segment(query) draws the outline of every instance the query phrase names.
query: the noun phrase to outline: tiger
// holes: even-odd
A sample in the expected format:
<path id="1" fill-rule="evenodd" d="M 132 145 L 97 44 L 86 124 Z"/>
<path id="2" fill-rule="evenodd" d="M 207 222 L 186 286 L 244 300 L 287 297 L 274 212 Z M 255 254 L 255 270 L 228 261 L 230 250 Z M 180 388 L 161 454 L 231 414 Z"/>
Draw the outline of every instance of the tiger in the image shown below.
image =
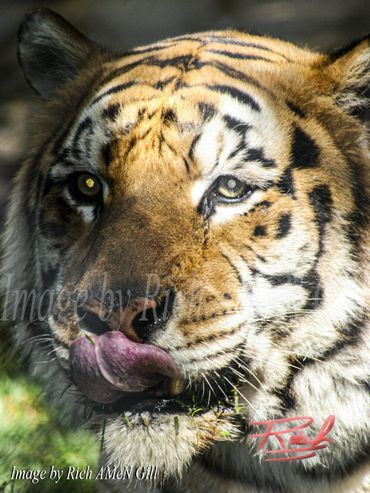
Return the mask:
<path id="1" fill-rule="evenodd" d="M 18 34 L 18 56 L 25 78 L 40 98 L 31 114 L 27 156 L 19 170 L 11 192 L 2 239 L 1 282 L 5 311 L 14 324 L 14 346 L 20 348 L 30 374 L 44 383 L 46 397 L 55 403 L 66 426 L 88 426 L 100 441 L 102 471 L 152 467 L 156 474 L 142 481 L 100 477 L 101 491 L 141 491 L 169 493 L 249 493 L 370 492 L 369 297 L 369 220 L 368 209 L 370 36 L 330 53 L 319 53 L 279 39 L 229 30 L 182 35 L 118 53 L 96 45 L 53 11 L 38 8 L 26 15 Z M 281 431 L 307 416 L 312 424 L 293 436 L 298 439 L 322 438 L 320 449 L 300 461 L 282 452 L 275 434 L 261 448 L 264 427 L 255 423 L 272 423 Z"/>

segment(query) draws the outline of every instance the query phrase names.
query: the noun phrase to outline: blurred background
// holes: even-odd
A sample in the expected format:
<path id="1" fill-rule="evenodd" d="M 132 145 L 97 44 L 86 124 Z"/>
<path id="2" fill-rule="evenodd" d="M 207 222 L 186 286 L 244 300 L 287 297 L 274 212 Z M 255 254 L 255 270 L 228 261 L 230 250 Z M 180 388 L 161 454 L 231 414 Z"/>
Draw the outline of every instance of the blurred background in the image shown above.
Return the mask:
<path id="1" fill-rule="evenodd" d="M 11 181 L 19 166 L 26 149 L 26 126 L 32 115 L 33 92 L 27 87 L 17 63 L 16 50 L 16 37 L 18 26 L 26 12 L 32 8 L 44 6 L 53 9 L 66 18 L 88 36 L 103 45 L 120 51 L 167 37 L 197 31 L 211 29 L 233 28 L 275 36 L 318 50 L 327 51 L 344 45 L 370 31 L 370 0 L 143 0 L 57 0 L 51 1 L 15 0 L 0 0 L 0 232 Z M 42 390 L 23 375 L 16 356 L 6 350 L 10 343 L 4 326 L 0 338 L 0 492 L 22 492 L 27 491 L 94 492 L 96 485 L 89 482 L 77 482 L 55 485 L 44 482 L 34 486 L 24 482 L 9 483 L 10 470 L 12 465 L 37 469 L 48 468 L 52 464 L 61 467 L 70 464 L 83 467 L 96 461 L 98 445 L 81 431 L 68 432 L 59 425 L 52 410 L 43 402 Z"/>

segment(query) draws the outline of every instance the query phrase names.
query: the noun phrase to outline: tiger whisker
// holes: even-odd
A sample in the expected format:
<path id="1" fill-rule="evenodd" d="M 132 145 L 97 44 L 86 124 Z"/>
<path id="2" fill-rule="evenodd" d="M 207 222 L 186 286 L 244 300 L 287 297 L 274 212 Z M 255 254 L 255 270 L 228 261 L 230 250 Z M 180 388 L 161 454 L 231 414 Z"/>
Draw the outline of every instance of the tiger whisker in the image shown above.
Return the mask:
<path id="1" fill-rule="evenodd" d="M 19 345 L 23 345 L 27 343 L 34 342 L 53 342 L 53 338 L 50 336 L 46 334 L 40 334 L 42 335 L 33 336 L 24 340 L 19 343 Z"/>
<path id="2" fill-rule="evenodd" d="M 224 396 L 226 400 L 228 400 L 228 396 L 227 396 L 222 388 L 218 383 L 216 380 L 215 383 L 221 392 Z M 216 370 L 215 372 L 214 370 L 215 375 L 220 379 L 218 380 L 222 380 L 222 379 Z"/>
<path id="3" fill-rule="evenodd" d="M 243 383 L 247 383 L 249 385 L 253 388 L 264 397 L 266 397 L 267 393 L 262 391 L 261 389 L 256 386 L 249 380 L 234 369 L 232 368 L 231 367 L 231 371 L 236 375 L 240 377 L 240 381 Z"/>
<path id="4" fill-rule="evenodd" d="M 213 392 L 213 393 L 216 397 L 216 393 L 213 388 L 211 384 L 205 374 L 202 371 L 202 376 L 207 383 L 210 389 L 210 392 Z M 211 397 L 211 393 L 209 394 L 208 403 L 208 407 L 209 405 L 210 399 Z"/>
<path id="5" fill-rule="evenodd" d="M 240 391 L 235 385 L 231 383 L 229 379 L 226 377 L 223 378 L 231 385 L 231 386 L 242 398 L 256 413 L 257 411 L 257 410 L 251 403 Z"/>

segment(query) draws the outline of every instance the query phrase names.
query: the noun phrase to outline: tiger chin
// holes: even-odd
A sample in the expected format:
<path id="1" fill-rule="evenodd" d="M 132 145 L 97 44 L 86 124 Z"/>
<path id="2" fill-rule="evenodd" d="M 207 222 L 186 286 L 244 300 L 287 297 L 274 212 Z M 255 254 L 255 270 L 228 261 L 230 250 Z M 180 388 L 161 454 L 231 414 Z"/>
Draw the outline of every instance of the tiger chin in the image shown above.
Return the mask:
<path id="1" fill-rule="evenodd" d="M 84 424 L 96 433 L 102 449 L 101 464 L 117 468 L 154 466 L 159 474 L 153 482 L 101 481 L 102 491 L 158 491 L 175 493 L 307 493 L 368 492 L 370 459 L 369 332 L 369 256 L 369 116 L 370 50 L 368 37 L 330 54 L 315 53 L 280 40 L 232 31 L 214 31 L 181 36 L 116 54 L 97 46 L 51 10 L 37 9 L 27 15 L 19 30 L 18 57 L 26 79 L 41 99 L 30 116 L 29 152 L 15 179 L 2 238 L 1 289 L 8 318 L 14 321 L 14 338 L 32 375 L 44 382 L 46 395 L 60 411 L 61 418 L 69 427 Z M 330 442 L 307 459 L 270 463 L 254 438 L 257 422 L 306 416 L 314 418 L 308 434 L 318 435 L 331 419 Z M 279 446 L 270 436 L 270 453 Z"/>

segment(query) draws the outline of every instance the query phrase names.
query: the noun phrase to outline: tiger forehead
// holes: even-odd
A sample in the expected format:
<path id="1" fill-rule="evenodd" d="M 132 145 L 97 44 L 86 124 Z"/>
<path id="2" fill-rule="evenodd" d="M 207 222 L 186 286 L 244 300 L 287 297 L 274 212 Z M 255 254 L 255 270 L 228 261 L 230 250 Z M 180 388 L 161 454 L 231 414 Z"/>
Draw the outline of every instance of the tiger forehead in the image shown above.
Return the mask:
<path id="1" fill-rule="evenodd" d="M 309 67 L 320 62 L 320 55 L 308 52 L 288 43 L 264 37 L 245 35 L 241 33 L 224 31 L 196 34 L 165 40 L 155 44 L 135 49 L 103 65 L 103 74 L 92 102 L 94 104 L 107 96 L 119 95 L 123 102 L 127 99 L 134 98 L 138 100 L 144 96 L 146 101 L 156 97 L 159 91 L 169 96 L 175 92 L 185 97 L 192 90 L 225 93 L 231 88 L 235 95 L 239 91 L 239 97 L 256 108 L 258 104 L 253 101 L 255 95 L 263 96 L 275 104 L 279 97 L 279 92 L 284 92 L 289 85 L 289 93 L 284 95 L 289 97 L 294 86 L 299 87 L 300 73 L 304 74 Z"/>
<path id="2" fill-rule="evenodd" d="M 273 168 L 276 163 L 276 156 L 280 156 L 280 162 L 287 159 L 285 142 L 289 132 L 289 119 L 292 106 L 276 84 L 285 66 L 289 65 L 289 73 L 294 72 L 295 60 L 299 58 L 299 71 L 304 59 L 311 63 L 314 56 L 287 43 L 260 37 L 225 32 L 197 34 L 169 40 L 134 50 L 106 64 L 104 76 L 75 125 L 67 145 L 72 151 L 68 154 L 78 160 L 83 155 L 92 163 L 97 163 L 102 149 L 107 151 L 110 142 L 120 140 L 127 146 L 127 152 L 149 152 L 149 138 L 152 139 L 152 149 L 162 156 L 163 146 L 201 164 L 205 174 L 215 168 L 216 163 L 223 165 L 230 163 L 235 167 L 245 160 L 258 162 L 263 168 Z M 105 159 L 110 156 L 106 151 Z"/>
<path id="3" fill-rule="evenodd" d="M 258 84 L 258 79 L 248 78 L 246 74 L 255 73 L 260 77 L 263 73 L 278 73 L 283 65 L 288 65 L 291 71 L 296 63 L 298 68 L 304 64 L 311 64 L 320 59 L 320 55 L 301 49 L 287 42 L 265 37 L 250 35 L 234 31 L 213 32 L 198 33 L 165 40 L 149 45 L 137 48 L 106 64 L 102 85 L 121 78 L 128 80 L 139 75 L 141 80 L 166 87 L 176 86 L 180 78 L 184 83 L 196 80 L 196 74 L 202 73 L 200 78 L 206 77 L 208 81 L 214 78 L 220 78 L 216 71 L 226 70 L 227 66 L 232 68 L 226 75 L 232 78 L 240 70 L 239 75 L 244 74 L 239 80 L 243 81 L 254 82 L 258 88 L 263 89 L 263 84 Z"/>
<path id="4" fill-rule="evenodd" d="M 275 176 L 278 165 L 277 156 L 283 161 L 287 146 L 283 145 L 285 130 L 280 127 L 271 111 L 261 98 L 243 101 L 238 98 L 239 94 L 228 93 L 210 94 L 193 90 L 186 98 L 176 94 L 169 97 L 162 95 L 149 101 L 135 101 L 123 103 L 118 95 L 101 100 L 87 110 L 79 121 L 73 134 L 69 140 L 70 154 L 88 157 L 91 164 L 110 166 L 114 163 L 126 168 L 130 163 L 139 163 L 141 172 L 148 167 L 152 169 L 160 163 L 164 172 L 168 171 L 168 166 L 163 166 L 165 161 L 172 163 L 174 169 L 179 166 L 179 161 L 189 175 L 193 176 L 224 172 L 242 171 L 243 166 L 248 163 L 250 173 L 256 175 L 262 170 L 270 179 Z"/>

